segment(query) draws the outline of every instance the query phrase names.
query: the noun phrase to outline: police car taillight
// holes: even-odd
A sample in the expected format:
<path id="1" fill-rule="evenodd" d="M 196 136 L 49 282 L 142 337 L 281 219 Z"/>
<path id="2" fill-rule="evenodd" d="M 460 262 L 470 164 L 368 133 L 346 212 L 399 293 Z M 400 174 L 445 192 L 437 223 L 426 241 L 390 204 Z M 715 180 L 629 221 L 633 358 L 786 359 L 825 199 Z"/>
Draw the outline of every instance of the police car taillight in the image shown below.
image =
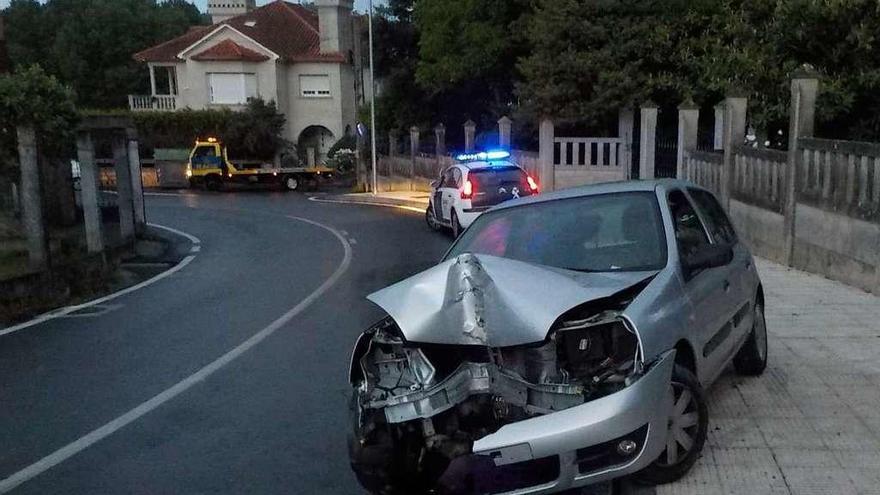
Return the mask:
<path id="1" fill-rule="evenodd" d="M 532 177 L 527 175 L 527 181 L 531 191 L 533 194 L 537 194 L 539 191 L 538 185 Z"/>
<path id="2" fill-rule="evenodd" d="M 470 199 L 473 197 L 474 189 L 473 183 L 469 180 L 466 180 L 461 191 L 461 199 Z"/>

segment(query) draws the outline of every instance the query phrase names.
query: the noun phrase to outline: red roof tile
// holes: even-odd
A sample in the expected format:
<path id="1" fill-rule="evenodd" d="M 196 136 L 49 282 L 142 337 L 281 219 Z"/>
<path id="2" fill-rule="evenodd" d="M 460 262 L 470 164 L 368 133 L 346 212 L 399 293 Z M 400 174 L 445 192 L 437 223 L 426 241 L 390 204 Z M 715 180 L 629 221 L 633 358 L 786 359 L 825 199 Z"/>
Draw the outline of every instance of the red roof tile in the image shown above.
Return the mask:
<path id="1" fill-rule="evenodd" d="M 192 59 L 200 61 L 240 61 L 261 62 L 269 59 L 270 57 L 242 46 L 231 40 L 227 39 L 191 57 Z"/>
<path id="2" fill-rule="evenodd" d="M 186 33 L 179 37 L 140 52 L 134 55 L 135 60 L 143 62 L 178 62 L 177 54 L 194 44 L 221 25 L 229 25 L 281 57 L 283 61 L 298 62 L 346 62 L 346 55 L 339 53 L 321 53 L 318 17 L 314 12 L 300 5 L 278 0 L 245 14 L 233 17 L 213 26 L 205 26 Z"/>

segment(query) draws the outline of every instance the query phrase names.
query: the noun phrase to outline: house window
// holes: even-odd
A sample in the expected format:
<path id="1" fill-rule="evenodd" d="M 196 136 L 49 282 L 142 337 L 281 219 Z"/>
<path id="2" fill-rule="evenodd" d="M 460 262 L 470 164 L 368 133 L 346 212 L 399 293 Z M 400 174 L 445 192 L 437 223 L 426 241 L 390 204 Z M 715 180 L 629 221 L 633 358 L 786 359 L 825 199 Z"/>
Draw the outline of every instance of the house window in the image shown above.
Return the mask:
<path id="1" fill-rule="evenodd" d="M 331 97 L 330 84 L 330 79 L 328 75 L 301 75 L 300 78 L 301 96 L 309 98 Z"/>
<path id="2" fill-rule="evenodd" d="M 224 104 L 235 105 L 246 104 L 248 99 L 257 97 L 257 82 L 255 74 L 249 73 L 208 73 L 210 92 L 210 102 L 213 104 Z"/>

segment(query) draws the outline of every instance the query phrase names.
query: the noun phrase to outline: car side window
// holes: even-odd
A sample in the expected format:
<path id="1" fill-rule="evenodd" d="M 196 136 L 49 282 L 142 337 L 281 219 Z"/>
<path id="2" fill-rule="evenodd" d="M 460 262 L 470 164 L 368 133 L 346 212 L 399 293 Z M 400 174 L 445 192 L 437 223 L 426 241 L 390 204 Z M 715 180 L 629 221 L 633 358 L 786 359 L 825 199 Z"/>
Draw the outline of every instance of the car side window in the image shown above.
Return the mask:
<path id="1" fill-rule="evenodd" d="M 442 187 L 449 188 L 453 188 L 457 187 L 454 178 L 454 172 L 458 170 L 454 167 L 447 170 L 444 175 L 443 183 Z"/>
<path id="2" fill-rule="evenodd" d="M 717 243 L 733 245 L 737 242 L 737 237 L 732 224 L 717 199 L 709 192 L 697 189 L 688 189 L 688 192 L 696 204 L 704 214 L 708 229 Z"/>
<path id="3" fill-rule="evenodd" d="M 710 243 L 703 225 L 694 208 L 681 190 L 675 190 L 668 195 L 668 202 L 673 221 L 680 257 L 684 259 L 692 256 L 709 247 Z"/>
<path id="4" fill-rule="evenodd" d="M 462 174 L 460 170 L 458 168 L 454 168 L 453 171 L 453 182 L 456 188 L 460 188 L 462 185 Z"/>

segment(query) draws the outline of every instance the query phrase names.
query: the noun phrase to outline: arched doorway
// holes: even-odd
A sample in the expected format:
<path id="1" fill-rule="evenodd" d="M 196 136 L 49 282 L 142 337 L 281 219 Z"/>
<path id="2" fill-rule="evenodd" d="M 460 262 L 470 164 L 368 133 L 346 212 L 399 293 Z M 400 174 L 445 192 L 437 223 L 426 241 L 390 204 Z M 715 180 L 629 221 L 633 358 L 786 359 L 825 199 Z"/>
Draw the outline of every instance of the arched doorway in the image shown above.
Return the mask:
<path id="1" fill-rule="evenodd" d="M 316 125 L 305 128 L 300 134 L 297 145 L 300 158 L 309 166 L 326 163 L 328 153 L 330 149 L 335 142 L 335 138 L 333 134 L 330 130 L 322 126 Z"/>

